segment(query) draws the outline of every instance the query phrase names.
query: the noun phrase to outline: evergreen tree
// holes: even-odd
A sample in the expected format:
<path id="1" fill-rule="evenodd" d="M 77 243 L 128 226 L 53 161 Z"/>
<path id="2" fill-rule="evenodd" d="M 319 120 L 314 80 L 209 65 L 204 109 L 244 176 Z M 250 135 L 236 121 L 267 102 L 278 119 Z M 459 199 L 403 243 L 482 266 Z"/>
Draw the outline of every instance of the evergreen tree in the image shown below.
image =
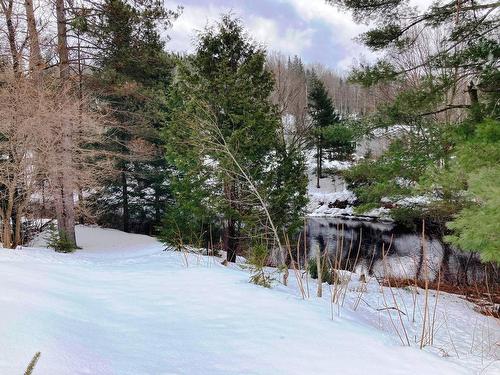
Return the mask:
<path id="1" fill-rule="evenodd" d="M 365 161 L 346 173 L 347 179 L 365 208 L 379 206 L 381 198 L 389 197 L 396 201 L 408 195 L 427 193 L 439 199 L 426 206 L 413 209 L 393 209 L 393 216 L 408 221 L 396 212 L 404 211 L 414 218 L 425 218 L 446 232 L 445 222 L 453 232 L 446 238 L 462 249 L 479 251 L 485 260 L 498 260 L 499 245 L 494 217 L 499 210 L 494 187 L 499 175 L 494 167 L 499 156 L 491 150 L 497 146 L 495 142 L 474 140 L 477 134 L 483 131 L 485 126 L 491 129 L 498 128 L 498 123 L 487 121 L 490 125 L 484 125 L 483 119 L 499 118 L 500 46 L 498 35 L 500 3 L 496 1 L 474 1 L 466 0 L 435 2 L 424 10 L 409 6 L 406 0 L 329 0 L 353 12 L 358 21 L 370 20 L 375 27 L 361 35 L 361 40 L 372 50 L 384 52 L 375 64 L 362 64 L 351 72 L 351 80 L 367 86 L 390 85 L 394 95 L 369 121 L 371 128 L 405 124 L 406 130 L 380 159 Z M 475 147 L 482 151 L 480 162 L 470 151 Z"/>
<path id="2" fill-rule="evenodd" d="M 319 79 L 313 70 L 310 79 L 310 89 L 308 97 L 309 101 L 309 111 L 314 129 L 313 135 L 316 148 L 316 152 L 317 168 L 316 172 L 317 178 L 317 188 L 320 188 L 320 179 L 323 171 L 322 164 L 325 155 L 325 149 L 329 151 L 333 158 L 334 152 L 337 157 L 342 158 L 346 155 L 352 153 L 352 134 L 349 129 L 341 125 L 341 120 L 334 107 L 333 103 L 323 82 Z"/>
<path id="3" fill-rule="evenodd" d="M 99 10 L 99 17 L 89 19 L 85 26 L 86 33 L 95 39 L 100 48 L 97 54 L 97 68 L 95 72 L 94 89 L 109 106 L 117 125 L 109 130 L 108 136 L 110 140 L 109 149 L 117 155 L 117 166 L 120 171 L 119 176 L 111 178 L 104 190 L 94 197 L 101 215 L 100 221 L 127 231 L 136 231 L 150 234 L 161 221 L 166 204 L 170 196 L 168 184 L 169 168 L 163 154 L 163 142 L 159 134 L 164 122 L 167 105 L 166 95 L 170 84 L 173 65 L 170 58 L 164 50 L 164 44 L 158 31 L 159 24 L 169 23 L 177 14 L 165 9 L 162 4 L 155 1 L 146 1 L 132 4 L 123 0 L 106 0 Z M 116 216 L 117 211 L 122 213 Z"/>
<path id="4" fill-rule="evenodd" d="M 164 134 L 168 160 L 178 169 L 172 182 L 176 209 L 170 210 L 166 216 L 163 237 L 166 242 L 179 243 L 192 240 L 209 228 L 221 228 L 224 247 L 229 261 L 235 261 L 237 250 L 244 246 L 242 239 L 259 232 L 266 233 L 269 223 L 262 215 L 264 210 L 270 212 L 280 232 L 293 230 L 305 204 L 305 190 L 306 184 L 303 161 L 300 153 L 287 150 L 278 133 L 280 119 L 269 100 L 273 85 L 271 73 L 265 68 L 265 51 L 247 38 L 238 20 L 225 15 L 217 26 L 205 29 L 199 36 L 196 52 L 193 56 L 179 61 L 176 83 L 171 96 L 172 109 Z"/>
<path id="5" fill-rule="evenodd" d="M 465 122 L 452 131 L 455 142 L 452 155 L 444 169 L 434 166 L 428 169 L 421 181 L 423 190 L 439 195 L 441 200 L 432 203 L 428 209 L 430 211 L 443 210 L 443 206 L 452 205 L 453 209 L 446 219 L 448 228 L 452 230 L 445 239 L 461 249 L 468 251 L 478 251 L 483 260 L 500 262 L 500 121 L 488 119 L 479 123 Z"/>

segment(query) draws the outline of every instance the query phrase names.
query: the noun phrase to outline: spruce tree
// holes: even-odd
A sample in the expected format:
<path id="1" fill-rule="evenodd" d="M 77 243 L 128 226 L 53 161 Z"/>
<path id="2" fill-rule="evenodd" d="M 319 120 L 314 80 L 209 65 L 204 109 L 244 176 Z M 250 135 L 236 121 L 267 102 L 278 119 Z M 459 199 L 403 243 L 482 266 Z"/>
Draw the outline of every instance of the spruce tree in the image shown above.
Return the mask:
<path id="1" fill-rule="evenodd" d="M 309 111 L 314 129 L 313 135 L 316 148 L 316 162 L 317 188 L 320 188 L 320 180 L 322 177 L 322 164 L 324 156 L 324 150 L 327 145 L 325 141 L 325 132 L 327 128 L 340 123 L 340 118 L 334 108 L 333 103 L 328 93 L 324 84 L 313 71 L 310 78 L 310 90 L 308 95 L 309 103 Z"/>

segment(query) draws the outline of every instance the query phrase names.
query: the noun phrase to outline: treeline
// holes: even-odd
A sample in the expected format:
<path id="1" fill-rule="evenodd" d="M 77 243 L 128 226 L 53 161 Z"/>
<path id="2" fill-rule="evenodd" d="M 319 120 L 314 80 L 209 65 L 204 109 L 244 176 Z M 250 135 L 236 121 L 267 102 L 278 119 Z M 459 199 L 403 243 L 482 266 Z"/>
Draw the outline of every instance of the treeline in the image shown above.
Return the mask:
<path id="1" fill-rule="evenodd" d="M 159 132 L 165 124 L 168 89 L 171 83 L 174 65 L 173 57 L 166 53 L 160 33 L 177 17 L 179 10 L 169 11 L 162 2 L 148 0 L 130 3 L 118 0 L 71 2 L 61 1 L 36 3 L 36 9 L 31 1 L 1 0 L 1 28 L 7 32 L 0 38 L 1 57 L 0 66 L 0 153 L 1 157 L 0 179 L 2 239 L 3 247 L 13 247 L 22 243 L 29 230 L 30 218 L 57 218 L 58 236 L 70 249 L 76 247 L 75 222 L 99 222 L 125 230 L 152 233 L 156 224 L 160 223 L 170 193 L 169 168 L 164 156 L 164 144 Z"/>

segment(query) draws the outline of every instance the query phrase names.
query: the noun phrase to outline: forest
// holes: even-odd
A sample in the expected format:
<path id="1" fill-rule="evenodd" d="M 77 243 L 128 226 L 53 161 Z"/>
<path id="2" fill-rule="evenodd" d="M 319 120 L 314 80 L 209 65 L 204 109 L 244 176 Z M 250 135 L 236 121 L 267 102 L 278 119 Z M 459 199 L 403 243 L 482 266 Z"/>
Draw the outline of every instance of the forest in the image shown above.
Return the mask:
<path id="1" fill-rule="evenodd" d="M 347 71 L 272 49 L 257 40 L 236 11 L 223 14 L 193 34 L 192 50 L 182 53 L 170 50 L 172 27 L 182 19 L 186 5 L 158 0 L 0 0 L 0 241 L 6 252 L 36 247 L 43 236 L 43 246 L 69 256 L 86 256 L 87 237 L 79 237 L 79 231 L 113 229 L 126 233 L 151 236 L 165 249 L 181 255 L 188 267 L 190 256 L 222 257 L 220 263 L 231 269 L 244 259 L 251 283 L 266 287 L 294 285 L 302 298 L 310 298 L 308 277 L 315 279 L 317 297 L 331 292 L 331 304 L 343 302 L 349 288 L 341 280 L 344 271 L 375 279 L 384 287 L 419 288 L 425 296 L 422 331 L 411 335 L 402 321 L 402 307 L 385 305 L 376 311 L 394 310 L 387 316 L 403 345 L 432 346 L 435 320 L 427 299 L 430 289 L 464 296 L 486 315 L 500 317 L 500 3 L 493 0 L 435 1 L 424 7 L 405 0 L 323 0 L 317 2 L 367 27 L 355 40 L 376 57 L 356 60 Z M 137 369 L 120 373 L 156 373 L 157 368 Z M 93 373 L 112 373 L 102 368 Z"/>
<path id="2" fill-rule="evenodd" d="M 397 125 L 404 127 L 396 142 L 378 158 L 367 156 L 344 176 L 357 195 L 357 212 L 381 206 L 381 200 L 428 194 L 435 198 L 424 207 L 393 207 L 392 216 L 404 223 L 425 219 L 446 233 L 448 241 L 463 250 L 480 252 L 484 260 L 498 261 L 498 139 L 498 3 L 435 6 L 420 15 L 402 5 L 393 10 L 403 19 L 415 20 L 408 25 L 395 23 L 385 3 L 364 8 L 362 2 L 336 2 L 353 11 L 357 20 L 378 17 L 380 24 L 359 37 L 370 48 L 384 52 L 384 57 L 372 64 L 359 64 L 346 77 L 317 64 L 304 64 L 300 57 L 268 52 L 248 35 L 237 18 L 229 15 L 198 33 L 194 55 L 169 54 L 164 34 L 182 12 L 182 8 L 170 9 L 155 1 L 66 4 L 18 4 L 13 0 L 2 0 L 2 100 L 2 244 L 13 248 L 26 242 L 36 228 L 30 228 L 31 218 L 57 218 L 58 237 L 69 249 L 77 247 L 74 224 L 89 222 L 138 233 L 159 234 L 172 243 L 193 242 L 210 227 L 214 237 L 221 238 L 224 251 L 236 252 L 242 239 L 272 232 L 273 241 L 283 241 L 283 234 L 294 234 L 306 212 L 305 157 L 312 152 L 317 160 L 317 178 L 321 177 L 323 159 L 349 160 L 356 142 L 378 130 Z"/>

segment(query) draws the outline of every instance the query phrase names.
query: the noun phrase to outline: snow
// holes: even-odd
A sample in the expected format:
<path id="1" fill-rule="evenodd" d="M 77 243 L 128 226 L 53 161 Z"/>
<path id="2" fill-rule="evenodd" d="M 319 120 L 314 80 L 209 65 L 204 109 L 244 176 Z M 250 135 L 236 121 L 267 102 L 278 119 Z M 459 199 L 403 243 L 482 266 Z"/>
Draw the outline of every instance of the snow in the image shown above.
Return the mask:
<path id="1" fill-rule="evenodd" d="M 425 206 L 430 204 L 433 200 L 431 197 L 421 195 L 419 196 L 406 197 L 397 201 L 396 204 L 398 206 L 406 207 L 421 206 Z"/>
<path id="2" fill-rule="evenodd" d="M 327 175 L 320 179 L 320 188 L 317 188 L 316 167 L 316 160 L 312 149 L 306 156 L 306 161 L 308 176 L 308 184 L 307 189 L 309 201 L 306 210 L 308 217 L 341 217 L 362 219 L 379 219 L 383 221 L 392 221 L 389 215 L 389 210 L 385 208 L 377 208 L 361 215 L 355 214 L 353 205 L 357 199 L 355 194 L 351 190 L 347 189 L 347 184 L 341 176 L 337 175 Z M 351 168 L 354 164 L 350 161 L 329 160 L 325 159 L 323 163 L 324 170 L 333 169 L 337 171 L 341 171 Z"/>
<path id="3" fill-rule="evenodd" d="M 368 219 L 369 220 L 376 219 L 386 222 L 393 221 L 390 215 L 390 209 L 383 207 L 376 208 L 362 214 L 355 214 L 354 205 L 357 199 L 355 193 L 347 188 L 347 184 L 339 174 L 329 174 L 320 179 L 320 188 L 317 188 L 316 167 L 316 160 L 314 157 L 314 151 L 310 150 L 306 156 L 306 161 L 308 176 L 308 185 L 307 189 L 309 201 L 306 209 L 308 217 L 337 217 L 356 218 L 362 220 Z M 381 202 L 386 204 L 390 203 L 400 207 L 413 207 L 418 206 L 423 207 L 429 204 L 437 198 L 425 195 L 419 196 L 415 196 L 400 198 L 383 197 Z M 347 170 L 353 166 L 355 162 L 333 160 L 329 161 L 325 159 L 323 163 L 324 171 L 331 169 L 338 171 Z M 394 183 L 405 187 L 414 186 L 415 182 L 399 177 L 395 179 Z M 396 133 L 404 129 L 400 127 L 396 127 L 392 133 Z"/>
<path id="4" fill-rule="evenodd" d="M 380 287 L 371 280 L 357 312 L 349 307 L 358 292 L 348 293 L 345 304 L 331 319 L 329 297 L 301 299 L 292 275 L 290 285 L 267 289 L 248 283 L 249 273 L 238 266 L 223 267 L 218 258 L 168 251 L 154 238 L 107 229 L 78 226 L 77 239 L 83 248 L 72 254 L 59 254 L 44 248 L 0 249 L 0 280 L 2 287 L 0 298 L 0 374 L 21 374 L 36 351 L 42 353 L 34 374 L 311 374 L 470 374 L 485 368 L 485 373 L 499 373 L 498 362 L 492 363 L 485 348 L 480 359 L 475 350 L 486 335 L 479 327 L 489 324 L 488 335 L 498 341 L 497 322 L 473 312 L 467 303 L 455 297 L 440 297 L 448 311 L 448 319 L 460 358 L 441 342 L 450 357 L 442 358 L 437 350 L 421 350 L 401 345 L 388 325 L 388 311 L 377 311 L 372 308 L 380 298 Z M 475 344 L 470 345 L 471 327 L 477 327 Z M 417 326 L 408 328 L 411 334 L 420 330 Z M 361 287 L 353 282 L 353 291 Z"/>
<path id="5" fill-rule="evenodd" d="M 333 169 L 341 171 L 342 170 L 346 170 L 352 167 L 353 163 L 349 161 L 329 160 L 327 158 L 323 161 L 322 165 L 324 169 Z"/>
<path id="6" fill-rule="evenodd" d="M 316 160 L 312 151 L 307 156 L 308 184 L 307 188 L 309 200 L 307 207 L 308 216 L 313 217 L 338 216 L 350 216 L 354 214 L 354 209 L 350 206 L 357 199 L 354 193 L 346 188 L 346 184 L 344 180 L 337 176 L 332 177 L 328 176 L 320 179 L 320 188 L 317 188 L 316 169 Z M 329 169 L 344 170 L 351 167 L 353 163 L 346 161 L 336 161 L 338 160 L 329 161 L 325 159 L 323 163 L 324 169 Z M 336 202 L 348 203 L 349 207 L 343 208 L 333 207 Z"/>
<path id="7" fill-rule="evenodd" d="M 382 207 L 378 207 L 364 213 L 363 215 L 367 217 L 378 218 L 383 221 L 385 220 L 388 221 L 392 221 L 392 220 L 389 215 L 390 214 L 390 210 L 386 208 Z"/>
<path id="8" fill-rule="evenodd" d="M 400 125 L 393 125 L 388 127 L 376 128 L 371 131 L 371 136 L 378 138 L 378 137 L 382 137 L 386 136 L 394 138 L 401 136 L 403 134 L 413 132 L 414 130 L 411 126 L 407 125 L 403 125 L 399 124 Z"/>
<path id="9" fill-rule="evenodd" d="M 307 207 L 308 217 L 327 217 L 354 216 L 354 208 L 350 205 L 355 197 L 351 191 L 347 190 L 342 191 L 329 193 L 321 192 L 313 192 L 309 191 L 309 201 Z M 336 202 L 345 203 L 349 204 L 344 208 L 336 207 Z"/>
<path id="10" fill-rule="evenodd" d="M 355 153 L 358 158 L 361 158 L 368 154 L 372 157 L 379 157 L 385 152 L 393 141 L 394 140 L 401 137 L 406 133 L 413 131 L 411 127 L 402 125 L 397 125 L 386 128 L 375 128 L 365 137 L 357 142 Z"/>
<path id="11" fill-rule="evenodd" d="M 329 207 L 328 203 L 336 200 L 333 198 L 332 200 L 328 199 L 326 204 L 324 199 L 316 200 L 313 196 L 310 200 L 308 207 L 315 207 L 309 212 L 308 217 L 352 217 L 356 216 L 354 213 L 354 208 L 351 206 L 344 208 Z"/>

